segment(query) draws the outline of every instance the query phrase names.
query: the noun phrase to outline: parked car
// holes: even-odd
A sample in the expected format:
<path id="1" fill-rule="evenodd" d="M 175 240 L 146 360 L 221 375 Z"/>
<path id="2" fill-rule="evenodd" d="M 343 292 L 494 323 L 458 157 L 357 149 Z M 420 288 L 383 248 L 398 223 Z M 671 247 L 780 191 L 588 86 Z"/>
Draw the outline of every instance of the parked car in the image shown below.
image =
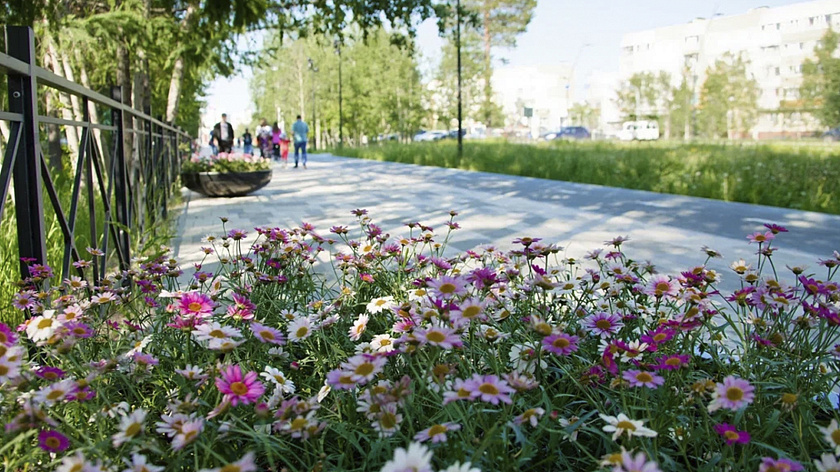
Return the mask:
<path id="1" fill-rule="evenodd" d="M 840 127 L 836 127 L 831 129 L 823 134 L 822 137 L 824 141 L 840 141 Z"/>
<path id="2" fill-rule="evenodd" d="M 618 135 L 618 138 L 623 141 L 644 140 L 656 140 L 660 138 L 658 124 L 656 121 L 650 121 L 642 120 L 640 121 L 630 121 L 623 123 L 622 128 Z"/>
<path id="3" fill-rule="evenodd" d="M 458 135 L 458 129 L 454 129 L 449 131 L 448 131 L 445 136 L 446 139 L 457 139 Z M 462 137 L 466 135 L 466 129 L 462 129 L 461 131 L 461 135 Z"/>
<path id="4" fill-rule="evenodd" d="M 578 126 L 573 126 L 571 127 L 565 127 L 560 130 L 555 139 L 577 140 L 582 139 L 590 139 L 591 135 L 588 129 L 584 127 Z"/>
<path id="5" fill-rule="evenodd" d="M 419 142 L 437 141 L 443 139 L 448 135 L 448 131 L 439 131 L 433 130 L 431 131 L 426 131 L 418 134 L 414 136 L 414 141 Z"/>

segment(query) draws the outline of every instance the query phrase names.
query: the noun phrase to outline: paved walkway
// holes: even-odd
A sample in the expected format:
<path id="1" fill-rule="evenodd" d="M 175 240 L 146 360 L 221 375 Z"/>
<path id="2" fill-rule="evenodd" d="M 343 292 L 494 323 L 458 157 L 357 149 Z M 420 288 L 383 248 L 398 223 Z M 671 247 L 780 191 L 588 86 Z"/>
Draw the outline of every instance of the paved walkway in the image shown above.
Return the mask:
<path id="1" fill-rule="evenodd" d="M 840 250 L 840 217 L 817 213 L 548 180 L 344 158 L 323 154 L 310 156 L 309 169 L 275 166 L 273 180 L 268 186 L 247 197 L 213 200 L 184 189 L 186 195 L 174 252 L 185 268 L 201 259 L 202 237 L 221 232 L 220 216 L 229 218 L 228 228 L 251 229 L 256 226 L 292 227 L 306 221 L 314 224 L 321 234 L 327 235 L 329 226 L 340 224 L 354 227 L 355 217 L 349 212 L 356 208 L 367 208 L 374 222 L 392 235 L 407 234 L 406 221 L 420 221 L 444 232 L 449 210 L 460 211 L 457 220 L 463 228 L 453 234 L 451 247 L 460 252 L 488 242 L 508 249 L 515 237 L 529 236 L 560 244 L 569 256 L 579 257 L 617 235 L 631 237 L 625 247 L 630 256 L 638 260 L 652 260 L 662 272 L 673 273 L 704 262 L 700 247 L 706 245 L 724 253 L 724 259 L 712 263 L 732 284 L 736 279 L 727 266 L 739 257 L 754 262 L 756 246 L 747 244 L 746 235 L 762 228 L 764 221 L 780 224 L 791 230 L 777 240 L 776 267 L 784 270 L 784 265 L 805 264 L 817 272 L 817 259 L 829 257 L 833 250 Z"/>

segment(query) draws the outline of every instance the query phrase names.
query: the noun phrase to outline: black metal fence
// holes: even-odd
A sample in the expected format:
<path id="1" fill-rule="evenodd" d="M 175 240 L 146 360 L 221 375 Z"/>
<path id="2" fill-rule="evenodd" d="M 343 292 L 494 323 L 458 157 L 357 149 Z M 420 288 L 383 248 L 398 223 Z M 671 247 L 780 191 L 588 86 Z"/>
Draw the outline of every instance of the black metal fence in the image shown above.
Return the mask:
<path id="1" fill-rule="evenodd" d="M 17 227 L 18 252 L 21 259 L 21 276 L 28 277 L 27 261 L 47 263 L 47 254 L 44 198 L 49 201 L 63 237 L 64 247 L 61 271 L 63 278 L 81 271 L 73 262 L 92 259 L 94 282 L 103 277 L 108 266 L 128 269 L 131 259 L 132 235 L 142 235 L 166 218 L 183 156 L 191 152 L 192 138 L 182 130 L 122 103 L 120 87 L 114 87 L 108 97 L 70 81 L 36 65 L 34 35 L 30 27 L 5 26 L 7 55 L 0 53 L 0 75 L 5 74 L 8 82 L 8 110 L 0 110 L 0 120 L 9 123 L 0 175 L 0 219 L 8 202 L 13 202 Z M 42 130 L 49 125 L 75 128 L 78 141 L 73 170 L 69 208 L 63 208 L 56 182 L 42 150 Z M 81 102 L 82 120 L 70 120 L 40 114 L 45 93 L 73 95 Z M 91 257 L 77 247 L 77 226 L 82 200 L 86 200 L 91 246 L 97 249 Z"/>

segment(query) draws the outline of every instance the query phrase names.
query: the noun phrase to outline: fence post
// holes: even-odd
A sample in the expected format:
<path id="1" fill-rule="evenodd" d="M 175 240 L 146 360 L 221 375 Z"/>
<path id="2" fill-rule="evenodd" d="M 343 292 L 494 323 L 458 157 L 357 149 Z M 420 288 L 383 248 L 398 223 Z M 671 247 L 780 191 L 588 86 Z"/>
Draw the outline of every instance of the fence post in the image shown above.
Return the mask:
<path id="1" fill-rule="evenodd" d="M 23 259 L 33 260 L 34 263 L 45 264 L 47 260 L 46 253 L 40 148 L 37 115 L 37 94 L 36 79 L 30 74 L 20 74 L 12 73 L 8 74 L 9 111 L 22 114 L 20 143 L 15 156 L 13 172 L 15 195 L 15 202 L 21 275 L 24 279 L 29 276 L 28 265 Z M 15 26 L 6 26 L 6 46 L 9 56 L 27 63 L 31 68 L 35 66 L 35 51 L 33 30 L 29 27 Z"/>
<path id="2" fill-rule="evenodd" d="M 116 152 L 114 156 L 114 173 L 115 209 L 117 225 L 117 239 L 116 246 L 121 255 L 120 259 L 120 270 L 127 270 L 130 266 L 130 225 L 128 207 L 129 199 L 127 185 L 127 173 L 124 144 L 125 131 L 123 117 L 123 110 L 119 108 L 112 108 L 112 121 L 117 130 Z M 111 89 L 111 98 L 122 104 L 122 88 L 114 85 Z"/>

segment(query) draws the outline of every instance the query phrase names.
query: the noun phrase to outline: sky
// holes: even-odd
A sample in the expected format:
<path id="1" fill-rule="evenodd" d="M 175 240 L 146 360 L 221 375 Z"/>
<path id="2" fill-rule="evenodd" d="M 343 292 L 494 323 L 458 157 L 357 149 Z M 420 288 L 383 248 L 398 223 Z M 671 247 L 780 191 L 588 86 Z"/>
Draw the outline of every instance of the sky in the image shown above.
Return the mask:
<path id="1" fill-rule="evenodd" d="M 710 18 L 716 13 L 728 16 L 747 12 L 751 8 L 766 6 L 772 7 L 800 3 L 791 0 L 539 0 L 533 18 L 526 32 L 519 36 L 516 49 L 498 49 L 493 51 L 497 62 L 504 58 L 511 65 L 533 66 L 542 65 L 573 64 L 576 83 L 585 83 L 591 75 L 601 73 L 614 73 L 618 71 L 621 37 L 627 33 L 688 22 L 698 17 Z M 244 109 L 251 100 L 247 81 L 251 74 L 249 70 L 240 70 L 238 75 L 229 79 L 221 78 L 213 82 L 208 89 L 207 102 L 217 110 L 235 111 Z M 422 54 L 421 71 L 430 71 L 439 59 L 442 42 L 438 35 L 435 21 L 429 20 L 418 26 L 418 45 Z"/>

